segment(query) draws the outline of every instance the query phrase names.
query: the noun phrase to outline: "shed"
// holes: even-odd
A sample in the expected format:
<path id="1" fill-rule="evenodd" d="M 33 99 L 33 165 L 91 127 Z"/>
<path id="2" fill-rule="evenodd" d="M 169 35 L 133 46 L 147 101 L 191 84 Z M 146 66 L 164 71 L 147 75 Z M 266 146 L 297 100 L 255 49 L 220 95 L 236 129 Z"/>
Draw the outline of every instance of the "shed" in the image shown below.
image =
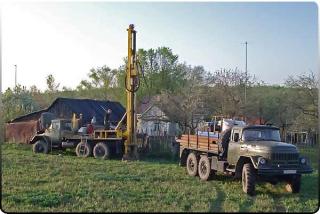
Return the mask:
<path id="1" fill-rule="evenodd" d="M 114 122 L 120 121 L 124 114 L 126 110 L 119 102 L 88 99 L 59 98 L 58 98 L 46 109 L 45 109 L 25 115 L 16 118 L 10 121 L 6 125 L 6 140 L 12 140 L 16 142 L 28 143 L 32 136 L 39 130 L 38 121 L 40 117 L 43 112 L 47 112 L 54 113 L 57 117 L 62 118 L 71 119 L 73 113 L 77 114 L 78 118 L 81 112 L 83 118 L 83 124 L 91 123 L 90 122 L 93 116 L 95 116 L 98 125 L 103 125 L 103 121 L 105 113 L 104 109 L 111 109 L 112 113 L 109 119 Z"/>

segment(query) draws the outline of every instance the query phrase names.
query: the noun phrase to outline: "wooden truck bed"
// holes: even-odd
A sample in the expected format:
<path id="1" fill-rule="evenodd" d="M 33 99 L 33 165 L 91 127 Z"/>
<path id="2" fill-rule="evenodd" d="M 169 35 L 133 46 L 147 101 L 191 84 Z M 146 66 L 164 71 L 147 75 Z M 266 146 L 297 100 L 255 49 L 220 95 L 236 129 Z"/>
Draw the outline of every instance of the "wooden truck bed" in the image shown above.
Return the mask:
<path id="1" fill-rule="evenodd" d="M 201 151 L 208 152 L 218 153 L 218 138 L 216 137 L 212 137 L 196 135 L 192 135 L 184 134 L 186 135 L 182 135 L 181 138 L 176 140 L 180 145 L 182 147 L 193 149 Z"/>

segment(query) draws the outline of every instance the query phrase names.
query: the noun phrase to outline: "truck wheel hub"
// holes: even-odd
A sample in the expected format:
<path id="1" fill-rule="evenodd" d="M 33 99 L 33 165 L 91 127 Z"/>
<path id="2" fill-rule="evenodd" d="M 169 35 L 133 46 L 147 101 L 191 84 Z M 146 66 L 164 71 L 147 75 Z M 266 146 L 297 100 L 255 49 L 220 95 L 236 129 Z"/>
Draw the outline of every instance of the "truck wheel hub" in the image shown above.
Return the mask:
<path id="1" fill-rule="evenodd" d="M 206 174 L 207 170 L 207 169 L 206 165 L 203 161 L 200 166 L 200 169 L 203 174 Z"/>

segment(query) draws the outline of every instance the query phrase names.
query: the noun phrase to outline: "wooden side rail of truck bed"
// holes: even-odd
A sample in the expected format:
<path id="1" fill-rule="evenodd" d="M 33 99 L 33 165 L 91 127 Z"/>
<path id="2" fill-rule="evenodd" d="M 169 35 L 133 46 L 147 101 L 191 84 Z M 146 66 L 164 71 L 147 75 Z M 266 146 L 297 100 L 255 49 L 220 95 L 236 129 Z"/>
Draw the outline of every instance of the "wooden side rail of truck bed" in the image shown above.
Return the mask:
<path id="1" fill-rule="evenodd" d="M 179 146 L 183 147 L 196 150 L 206 151 L 211 152 L 218 153 L 218 142 L 219 138 L 215 137 L 205 136 L 201 136 L 197 134 L 196 135 L 192 135 L 184 134 L 186 135 L 182 135 L 180 139 L 176 139 L 176 141 L 181 145 Z"/>

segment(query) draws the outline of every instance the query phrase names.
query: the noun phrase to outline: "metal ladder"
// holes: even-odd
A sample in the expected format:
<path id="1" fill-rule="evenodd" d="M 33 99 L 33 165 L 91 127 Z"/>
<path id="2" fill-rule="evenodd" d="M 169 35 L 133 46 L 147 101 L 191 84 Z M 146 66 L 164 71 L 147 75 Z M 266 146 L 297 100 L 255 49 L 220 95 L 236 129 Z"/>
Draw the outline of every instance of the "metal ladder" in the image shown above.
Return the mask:
<path id="1" fill-rule="evenodd" d="M 81 142 L 80 143 L 84 142 L 84 144 L 83 146 L 82 144 L 79 149 L 79 153 L 82 155 L 84 155 L 86 151 L 86 147 L 84 146 L 86 143 L 87 145 L 87 137 L 85 136 L 86 137 L 81 136 Z"/>

